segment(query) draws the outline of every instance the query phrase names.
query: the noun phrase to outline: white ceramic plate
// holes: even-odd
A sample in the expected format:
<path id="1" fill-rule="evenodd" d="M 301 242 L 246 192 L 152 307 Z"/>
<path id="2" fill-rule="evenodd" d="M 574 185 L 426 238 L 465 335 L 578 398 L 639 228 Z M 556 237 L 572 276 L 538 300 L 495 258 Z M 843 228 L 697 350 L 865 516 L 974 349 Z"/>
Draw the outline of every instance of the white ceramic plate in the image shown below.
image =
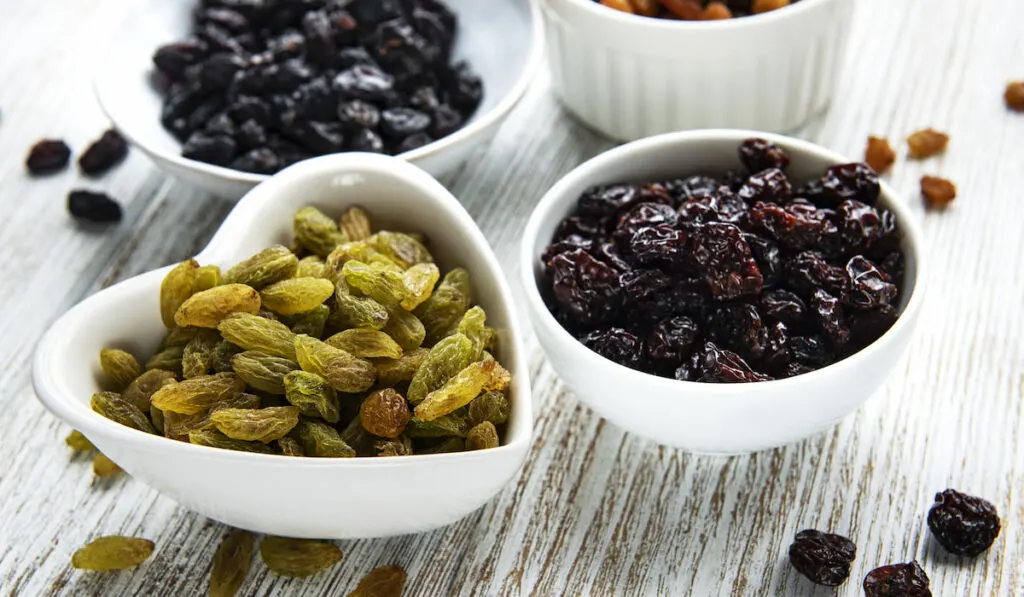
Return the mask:
<path id="1" fill-rule="evenodd" d="M 40 342 L 33 363 L 33 379 L 38 397 L 50 411 L 87 436 L 100 450 L 136 478 L 195 511 L 235 527 L 293 537 L 364 538 L 419 532 L 449 524 L 477 509 L 502 488 L 520 467 L 530 445 L 533 422 L 529 381 L 521 344 L 522 334 L 501 268 L 481 232 L 456 199 L 426 173 L 394 157 L 354 153 L 310 159 L 285 170 L 241 199 L 207 247 L 195 258 L 202 264 L 231 265 L 272 244 L 290 242 L 292 214 L 301 206 L 314 205 L 331 215 L 354 203 L 365 206 L 379 226 L 422 231 L 432 239 L 431 249 L 443 272 L 458 265 L 469 269 L 475 301 L 486 309 L 489 323 L 498 331 L 499 359 L 512 373 L 511 416 L 500 448 L 464 453 L 384 458 L 327 459 L 299 458 L 228 451 L 184 443 L 130 429 L 90 411 L 89 398 L 99 387 L 98 353 L 102 347 L 121 347 L 141 356 L 152 354 L 165 332 L 159 316 L 159 287 L 168 267 L 132 278 L 90 296 L 55 322 Z"/>
<path id="2" fill-rule="evenodd" d="M 186 159 L 180 156 L 181 145 L 160 123 L 161 97 L 152 83 L 152 55 L 159 46 L 185 38 L 190 28 L 190 15 L 196 0 L 140 0 L 131 14 L 113 36 L 110 48 L 95 79 L 96 92 L 102 108 L 121 133 L 135 146 L 142 150 L 162 169 L 210 193 L 236 199 L 268 177 Z M 522 96 L 542 60 L 542 41 L 539 12 L 532 0 L 445 0 L 460 18 L 460 28 L 454 51 L 455 59 L 467 59 L 484 81 L 484 101 L 463 129 L 400 157 L 439 177 L 462 164 L 479 145 L 488 141 Z"/>
<path id="3" fill-rule="evenodd" d="M 878 204 L 896 213 L 906 262 L 904 283 L 900 297 L 901 315 L 893 327 L 868 347 L 832 365 L 793 378 L 756 383 L 726 384 L 687 382 L 659 377 L 624 367 L 592 352 L 561 327 L 544 303 L 539 292 L 540 257 L 560 221 L 575 209 L 579 195 L 590 186 L 625 181 L 653 181 L 698 174 L 720 175 L 739 166 L 737 147 L 748 137 L 762 137 L 781 145 L 792 157 L 787 173 L 797 182 L 819 177 L 828 166 L 853 161 L 807 141 L 758 132 L 735 130 L 708 130 L 661 135 L 623 145 L 589 160 L 565 176 L 539 202 L 526 227 L 521 248 L 521 266 L 527 306 L 537 337 L 559 375 L 584 403 L 616 425 L 657 442 L 701 453 L 734 454 L 763 450 L 794 442 L 829 428 L 856 409 L 874 393 L 905 352 L 917 322 L 924 294 L 924 257 L 920 231 L 912 214 L 883 181 Z"/>

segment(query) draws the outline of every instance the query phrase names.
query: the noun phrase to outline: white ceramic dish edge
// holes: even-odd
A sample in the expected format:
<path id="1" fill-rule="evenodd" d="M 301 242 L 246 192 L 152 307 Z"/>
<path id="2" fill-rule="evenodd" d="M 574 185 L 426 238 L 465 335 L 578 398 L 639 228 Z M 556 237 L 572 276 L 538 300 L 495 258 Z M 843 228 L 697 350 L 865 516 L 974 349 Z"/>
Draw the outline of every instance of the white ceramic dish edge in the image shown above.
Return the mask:
<path id="1" fill-rule="evenodd" d="M 309 192 L 333 187 L 336 192 L 349 193 L 374 214 L 386 203 L 384 222 L 403 220 L 428 233 L 448 230 L 451 238 L 434 244 L 442 264 L 454 251 L 473 276 L 473 288 L 498 332 L 503 364 L 513 373 L 511 418 L 501 447 L 484 451 L 396 458 L 302 459 L 228 451 L 188 444 L 138 432 L 103 418 L 89 410 L 88 396 L 98 389 L 98 349 L 109 344 L 151 352 L 162 335 L 157 306 L 160 283 L 169 267 L 133 277 L 88 297 L 53 323 L 38 345 L 33 362 L 33 382 L 39 399 L 51 412 L 81 432 L 129 473 L 192 509 L 233 526 L 293 537 L 362 538 L 426 531 L 455 521 L 481 506 L 506 484 L 521 466 L 531 442 L 533 420 L 529 375 L 525 368 L 520 325 L 507 283 L 487 241 L 459 202 L 425 172 L 393 157 L 353 153 L 312 159 L 293 166 L 257 188 L 235 207 L 197 261 L 228 266 L 278 239 L 254 232 L 276 212 L 289 213 L 304 204 L 326 204 L 328 200 L 307 200 Z M 422 201 L 411 204 L 387 191 L 417 191 Z M 409 509 L 407 498 L 416 494 L 417 507 Z M 345 202 L 337 202 L 333 209 L 338 212 Z M 288 510 L 274 505 L 290 503 Z"/>

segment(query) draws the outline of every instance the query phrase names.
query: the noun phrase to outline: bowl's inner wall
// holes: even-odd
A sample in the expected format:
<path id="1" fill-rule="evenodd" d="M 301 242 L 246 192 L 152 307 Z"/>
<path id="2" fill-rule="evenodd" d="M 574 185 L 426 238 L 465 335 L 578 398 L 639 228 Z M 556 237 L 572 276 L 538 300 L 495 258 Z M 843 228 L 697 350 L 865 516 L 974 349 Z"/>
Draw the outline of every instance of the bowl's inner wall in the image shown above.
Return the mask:
<path id="1" fill-rule="evenodd" d="M 546 213 L 542 214 L 537 237 L 532 248 L 534 280 L 538 285 L 542 277 L 540 256 L 551 240 L 560 221 L 574 211 L 580 194 L 592 186 L 622 182 L 651 182 L 700 174 L 722 176 L 727 170 L 742 168 L 736 151 L 740 141 L 733 139 L 708 139 L 700 141 L 700 146 L 652 147 L 635 150 L 628 158 L 602 162 L 597 167 L 587 164 L 580 167 L 586 170 L 586 174 L 567 187 Z M 787 173 L 796 186 L 823 175 L 824 170 L 836 163 L 823 157 L 805 153 L 782 142 L 776 141 L 785 148 L 792 158 Z M 906 307 L 914 291 L 917 274 L 917 253 L 904 233 L 902 245 L 906 261 L 905 272 L 898 305 L 900 312 Z M 907 211 L 899 206 L 895 198 L 883 192 L 879 199 L 878 206 L 896 212 L 898 224 L 906 218 Z"/>
<path id="2" fill-rule="evenodd" d="M 172 155 L 180 153 L 180 143 L 160 125 L 162 98 L 155 85 L 151 58 L 157 47 L 186 37 L 191 28 L 190 14 L 199 0 L 150 0 L 140 4 L 118 31 L 106 60 L 98 85 L 110 113 L 117 115 L 118 124 L 132 137 L 154 150 Z M 459 32 L 454 51 L 455 60 L 467 60 L 484 81 L 484 101 L 469 122 L 473 122 L 497 106 L 512 90 L 526 68 L 530 55 L 533 31 L 529 0 L 443 0 L 458 14 L 460 21 Z"/>

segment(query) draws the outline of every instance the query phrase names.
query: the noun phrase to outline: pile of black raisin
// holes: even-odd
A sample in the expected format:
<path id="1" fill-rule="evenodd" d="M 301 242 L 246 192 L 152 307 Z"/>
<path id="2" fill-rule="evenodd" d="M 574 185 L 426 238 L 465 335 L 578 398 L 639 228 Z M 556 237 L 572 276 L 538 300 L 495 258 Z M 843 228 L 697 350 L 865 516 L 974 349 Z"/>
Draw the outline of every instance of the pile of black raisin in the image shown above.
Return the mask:
<path id="1" fill-rule="evenodd" d="M 880 188 L 876 173 L 861 162 L 829 167 L 822 177 L 797 188 L 785 173 L 790 160 L 782 148 L 761 139 L 747 139 L 738 150 L 745 171 L 730 171 L 720 178 L 703 175 L 644 184 L 621 183 L 590 188 L 580 196 L 576 211 L 562 221 L 543 255 L 545 302 L 560 323 L 590 349 L 624 366 L 666 377 L 701 382 L 748 382 L 790 377 L 829 365 L 867 346 L 891 327 L 898 317 L 896 306 L 902 284 L 904 261 L 895 215 L 876 206 Z"/>
<path id="2" fill-rule="evenodd" d="M 456 15 L 438 0 L 313 0 L 291 1 L 249 0 L 202 0 L 195 13 L 193 37 L 158 48 L 152 60 L 167 82 L 162 124 L 183 143 L 183 157 L 255 173 L 270 174 L 305 158 L 344 151 L 365 151 L 394 154 L 413 150 L 458 130 L 479 106 L 483 93 L 481 79 L 463 62 L 451 63 L 451 52 L 457 29 Z"/>

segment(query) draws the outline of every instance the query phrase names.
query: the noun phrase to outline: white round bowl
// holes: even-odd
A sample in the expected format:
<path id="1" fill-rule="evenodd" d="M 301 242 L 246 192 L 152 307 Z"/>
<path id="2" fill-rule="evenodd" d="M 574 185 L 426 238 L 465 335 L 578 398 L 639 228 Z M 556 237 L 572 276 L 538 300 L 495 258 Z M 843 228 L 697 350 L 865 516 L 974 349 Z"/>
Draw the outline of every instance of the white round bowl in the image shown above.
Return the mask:
<path id="1" fill-rule="evenodd" d="M 510 420 L 500 448 L 460 453 L 384 458 L 322 459 L 244 453 L 184 443 L 130 429 L 94 413 L 88 404 L 91 394 L 99 390 L 99 349 L 117 345 L 140 355 L 152 354 L 165 332 L 159 316 L 159 286 L 169 267 L 134 277 L 88 297 L 54 323 L 39 343 L 33 365 L 33 379 L 38 397 L 49 410 L 85 436 L 128 473 L 190 509 L 235 527 L 284 536 L 318 538 L 365 538 L 421 532 L 452 523 L 483 505 L 517 473 L 530 445 L 533 422 L 529 381 L 521 343 L 522 335 L 506 281 L 485 238 L 456 199 L 426 173 L 393 157 L 353 153 L 312 159 L 286 169 L 242 198 L 207 247 L 195 258 L 201 263 L 227 267 L 274 243 L 290 243 L 292 214 L 300 207 L 313 204 L 329 214 L 339 214 L 346 205 L 363 204 L 380 226 L 422 231 L 432 239 L 432 252 L 444 270 L 460 264 L 470 270 L 474 299 L 487 310 L 488 322 L 498 330 L 501 362 L 512 372 Z"/>
<path id="2" fill-rule="evenodd" d="M 540 201 L 527 224 L 521 248 L 521 268 L 526 295 L 526 307 L 541 344 L 557 373 L 582 402 L 617 426 L 660 443 L 700 453 L 735 454 L 763 450 L 794 442 L 829 428 L 856 409 L 872 395 L 898 361 L 913 334 L 923 298 L 923 252 L 920 232 L 912 214 L 883 181 L 878 205 L 894 212 L 903 235 L 902 245 L 906 262 L 904 283 L 898 307 L 902 314 L 893 327 L 868 347 L 843 360 L 813 372 L 786 379 L 744 384 L 717 384 L 679 381 L 655 376 L 621 366 L 589 350 L 560 325 L 546 307 L 537 286 L 541 275 L 540 257 L 562 219 L 574 211 L 579 195 L 590 186 L 625 181 L 653 181 L 695 174 L 723 172 L 739 166 L 737 147 L 748 137 L 762 137 L 781 145 L 792 157 L 787 173 L 798 182 L 819 177 L 828 166 L 852 160 L 802 140 L 758 132 L 733 130 L 710 130 L 661 135 L 620 146 L 589 160 L 566 175 Z"/>
<path id="3" fill-rule="evenodd" d="M 605 135 L 624 141 L 678 130 L 725 127 L 781 132 L 794 130 L 828 106 L 844 55 L 855 0 L 805 0 L 769 13 L 719 21 L 678 21 L 637 16 L 611 9 L 590 0 L 541 0 L 548 46 L 548 59 L 556 92 L 573 114 Z"/>
<path id="4" fill-rule="evenodd" d="M 235 199 L 270 177 L 213 165 L 181 157 L 181 143 L 162 127 L 160 120 L 162 98 L 153 81 L 152 55 L 159 46 L 185 38 L 190 30 L 191 14 L 198 0 L 140 0 L 133 11 L 112 37 L 109 50 L 95 79 L 95 88 L 101 107 L 120 132 L 154 161 L 159 168 L 209 193 Z M 456 59 L 466 59 L 482 78 L 484 89 L 483 103 L 462 129 L 422 147 L 398 156 L 436 176 L 441 176 L 457 168 L 482 144 L 488 142 L 522 96 L 541 63 L 543 51 L 539 12 L 533 0 L 444 0 L 457 14 L 461 23 L 453 54 Z"/>

